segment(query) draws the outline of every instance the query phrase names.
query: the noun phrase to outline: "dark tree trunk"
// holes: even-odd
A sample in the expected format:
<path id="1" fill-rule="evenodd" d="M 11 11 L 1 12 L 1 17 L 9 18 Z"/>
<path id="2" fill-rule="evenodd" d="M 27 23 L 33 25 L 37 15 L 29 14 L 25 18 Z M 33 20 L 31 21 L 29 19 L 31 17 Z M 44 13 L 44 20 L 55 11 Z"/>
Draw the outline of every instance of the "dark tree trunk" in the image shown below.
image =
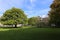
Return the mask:
<path id="1" fill-rule="evenodd" d="M 15 24 L 15 28 L 17 28 L 17 24 Z"/>

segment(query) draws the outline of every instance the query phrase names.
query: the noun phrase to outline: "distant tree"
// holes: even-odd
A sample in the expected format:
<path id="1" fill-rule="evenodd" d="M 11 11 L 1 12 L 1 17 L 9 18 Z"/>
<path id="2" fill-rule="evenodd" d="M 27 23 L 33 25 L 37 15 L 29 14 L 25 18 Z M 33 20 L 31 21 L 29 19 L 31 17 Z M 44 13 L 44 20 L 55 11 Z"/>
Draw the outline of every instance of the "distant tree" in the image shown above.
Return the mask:
<path id="1" fill-rule="evenodd" d="M 14 6 L 12 9 L 6 10 L 6 11 L 1 18 L 1 23 L 5 25 L 15 25 L 16 28 L 17 26 L 17 24 L 26 24 L 27 22 L 27 17 L 24 13 L 24 11 L 18 8 L 14 8 Z"/>
<path id="2" fill-rule="evenodd" d="M 51 9 L 49 13 L 49 15 L 50 21 L 49 19 L 50 25 L 53 24 L 56 26 L 54 27 L 60 27 L 60 0 L 54 0 L 50 7 Z"/>
<path id="3" fill-rule="evenodd" d="M 33 17 L 29 18 L 28 23 L 30 25 L 35 26 L 39 26 L 41 24 L 39 24 L 41 20 L 41 17 L 37 16 L 39 17 Z"/>

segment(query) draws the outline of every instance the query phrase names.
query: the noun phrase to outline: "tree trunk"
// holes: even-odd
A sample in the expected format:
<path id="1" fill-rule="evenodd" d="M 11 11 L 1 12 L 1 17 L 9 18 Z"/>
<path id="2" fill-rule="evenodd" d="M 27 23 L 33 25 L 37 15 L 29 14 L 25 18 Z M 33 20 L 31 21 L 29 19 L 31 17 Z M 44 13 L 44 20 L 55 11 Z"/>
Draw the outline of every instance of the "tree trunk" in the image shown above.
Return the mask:
<path id="1" fill-rule="evenodd" d="M 15 24 L 15 28 L 17 28 L 17 24 Z"/>

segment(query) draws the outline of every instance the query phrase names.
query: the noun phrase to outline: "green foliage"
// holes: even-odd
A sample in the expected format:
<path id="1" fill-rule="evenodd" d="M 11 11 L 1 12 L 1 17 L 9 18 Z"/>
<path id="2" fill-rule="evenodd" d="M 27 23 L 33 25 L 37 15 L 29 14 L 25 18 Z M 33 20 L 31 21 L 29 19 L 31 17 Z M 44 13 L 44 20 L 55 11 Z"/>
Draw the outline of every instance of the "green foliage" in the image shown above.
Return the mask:
<path id="1" fill-rule="evenodd" d="M 41 18 L 39 17 L 31 17 L 33 18 L 29 18 L 28 23 L 28 24 L 33 26 L 37 26 L 41 20 Z"/>
<path id="2" fill-rule="evenodd" d="M 51 9 L 49 13 L 50 21 L 49 20 L 50 24 L 55 24 L 57 28 L 58 27 L 60 26 L 60 0 L 54 0 L 54 2 L 52 3 L 50 7 Z"/>
<path id="3" fill-rule="evenodd" d="M 12 9 L 6 10 L 6 11 L 1 18 L 1 23 L 7 25 L 5 24 L 10 25 L 12 25 L 15 24 L 13 25 L 18 24 L 26 24 L 27 22 L 27 17 L 24 13 L 24 11 L 18 8 L 14 8 L 14 6 Z"/>

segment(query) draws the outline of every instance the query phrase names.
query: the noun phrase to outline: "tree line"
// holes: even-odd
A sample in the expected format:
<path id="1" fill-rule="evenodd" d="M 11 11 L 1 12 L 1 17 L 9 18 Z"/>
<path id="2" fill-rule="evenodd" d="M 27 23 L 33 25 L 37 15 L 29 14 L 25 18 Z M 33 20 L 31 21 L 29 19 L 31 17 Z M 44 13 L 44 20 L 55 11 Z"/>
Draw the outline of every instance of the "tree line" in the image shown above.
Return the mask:
<path id="1" fill-rule="evenodd" d="M 18 24 L 30 25 L 33 26 L 42 28 L 43 27 L 52 27 L 57 28 L 55 27 L 60 27 L 60 0 L 54 0 L 52 4 L 50 6 L 51 9 L 48 14 L 48 17 L 42 18 L 40 16 L 28 18 L 27 16 L 22 9 L 16 8 L 14 7 L 5 11 L 1 17 L 0 19 L 0 23 L 4 25 L 15 25 L 15 29 L 16 28 Z"/>

